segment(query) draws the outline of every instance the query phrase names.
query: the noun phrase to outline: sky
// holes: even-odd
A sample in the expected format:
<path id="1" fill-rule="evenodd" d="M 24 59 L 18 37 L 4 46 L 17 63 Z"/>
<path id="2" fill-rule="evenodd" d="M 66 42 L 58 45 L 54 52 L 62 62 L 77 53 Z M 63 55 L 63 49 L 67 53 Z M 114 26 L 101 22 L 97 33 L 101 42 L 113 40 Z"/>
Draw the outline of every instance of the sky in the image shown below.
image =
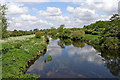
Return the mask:
<path id="1" fill-rule="evenodd" d="M 118 13 L 118 1 L 120 0 L 56 0 L 58 1 L 54 0 L 1 0 L 0 2 L 1 4 L 5 4 L 6 3 L 8 8 L 7 12 L 7 16 L 8 22 L 9 23 L 8 30 L 15 30 L 13 29 L 22 30 L 32 30 L 36 28 L 41 29 L 49 29 L 52 27 L 58 28 L 61 24 L 65 24 L 65 28 L 75 28 L 73 27 L 81 28 L 85 25 L 90 25 L 88 24 L 94 23 L 99 20 L 109 20 L 110 17 L 114 14 Z"/>

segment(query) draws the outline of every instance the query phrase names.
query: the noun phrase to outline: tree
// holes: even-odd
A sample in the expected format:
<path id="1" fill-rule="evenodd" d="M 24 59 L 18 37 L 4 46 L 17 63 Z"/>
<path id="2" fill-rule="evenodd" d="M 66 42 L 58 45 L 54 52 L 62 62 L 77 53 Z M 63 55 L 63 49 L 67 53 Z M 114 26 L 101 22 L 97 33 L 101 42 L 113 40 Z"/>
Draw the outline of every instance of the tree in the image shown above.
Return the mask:
<path id="1" fill-rule="evenodd" d="M 7 30 L 8 24 L 6 16 L 6 11 L 7 9 L 6 4 L 2 5 L 0 3 L 0 30 L 3 30 L 1 31 L 2 35 L 2 38 L 6 38 L 9 37 L 8 34 Z"/>
<path id="2" fill-rule="evenodd" d="M 73 31 L 71 37 L 72 40 L 74 41 L 79 40 L 84 41 L 85 37 L 85 32 L 81 30 L 77 30 L 79 31 Z"/>
<path id="3" fill-rule="evenodd" d="M 39 32 L 39 28 L 38 30 L 37 28 L 33 30 L 33 33 Z"/>
<path id="4" fill-rule="evenodd" d="M 61 26 L 57 29 L 59 33 L 59 37 L 63 36 L 61 35 L 63 31 L 63 29 L 65 25 L 63 24 L 61 25 L 59 25 Z"/>
<path id="5" fill-rule="evenodd" d="M 112 21 L 120 16 L 118 14 L 114 14 L 110 19 Z"/>

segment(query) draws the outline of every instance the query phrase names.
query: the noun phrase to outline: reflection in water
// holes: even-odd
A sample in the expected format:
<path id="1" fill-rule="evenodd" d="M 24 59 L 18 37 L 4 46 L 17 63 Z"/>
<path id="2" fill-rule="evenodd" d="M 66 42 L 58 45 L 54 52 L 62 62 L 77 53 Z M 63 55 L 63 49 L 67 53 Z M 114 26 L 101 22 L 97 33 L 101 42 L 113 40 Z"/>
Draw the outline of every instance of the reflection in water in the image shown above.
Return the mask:
<path id="1" fill-rule="evenodd" d="M 99 57 L 101 56 L 97 54 L 101 54 L 97 52 L 93 47 L 91 49 L 91 46 L 87 46 L 87 43 L 86 46 L 82 48 L 73 48 L 68 51 L 68 55 L 70 56 L 74 56 L 75 54 L 81 56 L 79 58 L 75 58 L 76 61 L 81 61 L 86 60 L 90 62 L 92 62 L 96 64 L 102 64 L 102 62 L 103 62 L 101 57 Z"/>
<path id="2" fill-rule="evenodd" d="M 116 77 L 120 76 L 120 55 L 114 54 L 115 53 L 107 54 L 111 52 L 106 52 L 103 50 L 101 50 L 101 52 L 96 51 L 92 46 L 88 45 L 85 43 L 80 41 L 74 42 L 68 39 L 58 39 L 54 40 L 50 38 L 50 42 L 47 48 L 47 50 L 46 54 L 42 57 L 41 57 L 37 60 L 35 62 L 28 70 L 27 73 L 30 74 L 35 74 L 40 75 L 41 78 L 80 78 L 78 77 L 83 78 L 109 78 Z M 51 58 L 49 57 L 50 61 L 48 60 L 48 56 L 52 56 L 51 57 Z M 108 70 L 109 68 L 110 72 Z M 46 62 L 45 60 L 46 58 Z"/>
<path id="3" fill-rule="evenodd" d="M 56 42 L 60 40 L 55 40 L 57 41 L 53 41 L 48 45 L 47 49 L 47 53 L 48 51 L 49 55 L 54 56 L 58 56 L 62 54 L 62 50 L 60 46 L 57 45 L 58 42 Z"/>
<path id="4" fill-rule="evenodd" d="M 72 41 L 72 45 L 75 47 L 79 47 L 83 48 L 85 45 L 86 44 L 82 41 L 74 41 L 76 42 Z"/>
<path id="5" fill-rule="evenodd" d="M 117 76 L 119 76 L 120 79 L 120 54 L 117 53 L 120 53 L 120 51 L 117 52 L 115 51 L 101 50 L 102 54 L 100 55 L 104 58 L 105 64 L 105 66 L 109 69 L 112 74 L 112 75 Z M 109 53 L 109 54 L 108 55 L 108 53 Z"/>

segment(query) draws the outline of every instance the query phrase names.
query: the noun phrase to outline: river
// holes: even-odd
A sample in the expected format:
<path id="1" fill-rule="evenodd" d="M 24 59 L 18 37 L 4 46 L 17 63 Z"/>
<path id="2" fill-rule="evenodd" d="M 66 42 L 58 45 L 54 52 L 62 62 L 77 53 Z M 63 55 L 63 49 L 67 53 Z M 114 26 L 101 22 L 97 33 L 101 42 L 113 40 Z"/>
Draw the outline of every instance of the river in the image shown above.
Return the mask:
<path id="1" fill-rule="evenodd" d="M 97 50 L 93 47 L 92 46 L 87 44 L 88 43 L 80 42 L 71 42 L 68 40 L 64 40 L 48 38 L 50 39 L 49 44 L 48 43 L 46 54 L 45 52 L 44 56 L 40 56 L 29 68 L 26 73 L 29 74 L 35 74 L 40 76 L 40 78 L 120 78 L 120 56 L 116 55 L 118 56 L 109 53 L 109 54 L 104 53 Z M 48 56 L 50 56 L 50 58 L 48 61 Z"/>

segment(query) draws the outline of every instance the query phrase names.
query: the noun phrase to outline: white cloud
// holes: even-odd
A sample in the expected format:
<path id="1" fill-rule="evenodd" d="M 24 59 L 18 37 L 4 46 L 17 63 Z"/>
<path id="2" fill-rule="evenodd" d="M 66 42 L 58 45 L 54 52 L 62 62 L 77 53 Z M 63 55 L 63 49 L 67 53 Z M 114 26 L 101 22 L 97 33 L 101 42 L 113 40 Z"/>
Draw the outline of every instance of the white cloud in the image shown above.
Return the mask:
<path id="1" fill-rule="evenodd" d="M 0 0 L 0 4 L 2 5 L 6 3 L 6 0 Z"/>
<path id="2" fill-rule="evenodd" d="M 50 43 L 47 48 L 47 52 L 48 52 L 50 56 L 58 56 L 62 55 L 62 48 L 61 50 L 60 45 L 59 47 L 57 41 L 54 41 Z"/>
<path id="3" fill-rule="evenodd" d="M 11 3 L 8 3 L 8 10 L 7 15 L 8 19 L 11 24 L 10 24 L 8 29 L 12 29 L 12 30 L 16 28 L 19 29 L 28 30 L 26 29 L 43 28 L 50 28 L 52 26 L 56 27 L 56 28 L 60 26 L 58 25 L 65 24 L 67 28 L 74 27 L 83 27 L 83 25 L 87 25 L 96 21 L 97 20 L 104 20 L 109 18 L 113 13 L 117 13 L 117 8 L 118 0 L 96 0 L 98 1 L 92 0 L 65 0 L 67 1 L 61 0 L 56 1 L 54 0 L 28 0 L 18 0 L 18 2 L 47 2 L 51 1 L 56 2 L 71 2 L 76 3 L 73 5 L 80 4 L 80 6 L 76 7 L 72 6 L 68 6 L 66 9 L 66 11 L 70 14 L 66 16 L 62 15 L 65 14 L 59 9 L 61 8 L 53 7 L 46 7 L 46 10 L 39 10 L 35 8 L 25 7 L 26 6 L 22 3 L 13 3 L 16 1 L 12 0 L 7 0 Z M 32 16 L 31 14 L 30 16 L 31 11 L 33 11 L 37 13 L 37 15 Z M 3 4 L 4 3 L 7 1 L 1 0 Z M 80 2 L 82 3 L 79 3 Z"/>
<path id="4" fill-rule="evenodd" d="M 69 12 L 73 21 L 76 25 L 76 26 L 80 26 L 83 27 L 83 25 L 88 24 L 92 22 L 95 22 L 99 17 L 99 15 L 95 13 L 95 10 L 93 10 L 85 8 L 78 7 L 74 8 L 75 7 L 68 6 L 66 10 Z"/>
<path id="5" fill-rule="evenodd" d="M 93 47 L 89 46 L 86 46 L 82 48 L 71 48 L 68 52 L 69 57 L 70 56 L 74 56 L 75 54 L 80 55 L 80 59 L 79 57 L 74 59 L 76 61 L 88 61 L 92 63 L 98 64 L 102 64 L 102 60 L 101 56 L 97 55 L 99 54 L 101 54 L 97 52 Z M 86 45 L 87 45 L 87 44 L 86 43 Z"/>
<path id="6" fill-rule="evenodd" d="M 13 16 L 23 14 L 25 14 L 29 12 L 28 7 L 24 7 L 24 5 L 23 4 L 11 3 L 9 4 L 8 5 L 8 9 L 7 14 L 11 16 L 12 15 Z"/>
<path id="7" fill-rule="evenodd" d="M 60 16 L 62 13 L 60 9 L 55 7 L 47 7 L 46 11 L 41 10 L 40 12 L 39 10 L 39 15 L 42 16 Z"/>
<path id="8" fill-rule="evenodd" d="M 22 30 L 29 30 L 37 28 L 40 29 L 44 29 L 45 28 L 46 29 L 51 27 L 52 25 L 53 27 L 53 24 L 46 22 L 48 21 L 44 21 L 40 18 L 35 17 L 37 16 L 32 16 L 29 14 L 31 9 L 28 9 L 30 8 L 23 6 L 25 5 L 20 3 L 16 3 L 10 2 L 12 3 L 6 4 L 8 5 L 8 9 L 7 16 L 9 24 L 8 29 L 9 30 L 15 30 L 13 29 Z"/>
<path id="9" fill-rule="evenodd" d="M 39 19 L 35 16 L 27 15 L 24 14 L 20 16 L 21 20 L 24 20 L 27 21 L 25 20 L 34 21 Z"/>
<path id="10" fill-rule="evenodd" d="M 114 14 L 112 13 L 117 13 L 118 7 L 118 0 L 97 0 L 99 1 L 93 0 L 86 0 L 86 1 L 82 6 L 82 7 L 86 7 L 90 9 L 94 9 L 94 10 L 107 13 L 109 15 Z"/>
<path id="11" fill-rule="evenodd" d="M 53 7 L 47 7 L 47 9 L 45 10 L 40 10 L 38 13 L 38 17 L 43 18 L 48 21 L 54 24 L 55 27 L 57 27 L 62 24 L 66 24 L 70 22 L 70 20 L 68 16 L 63 16 L 61 10 L 59 8 Z"/>
<path id="12" fill-rule="evenodd" d="M 35 16 L 34 16 L 24 14 L 22 15 L 18 16 L 20 17 L 12 17 L 11 20 L 10 18 L 8 22 L 10 23 L 8 29 L 11 30 L 17 29 L 18 30 L 31 30 L 32 28 L 32 30 L 36 28 L 41 29 L 45 29 L 49 28 L 54 24 L 49 23 L 46 21 L 44 21 L 40 19 Z"/>

